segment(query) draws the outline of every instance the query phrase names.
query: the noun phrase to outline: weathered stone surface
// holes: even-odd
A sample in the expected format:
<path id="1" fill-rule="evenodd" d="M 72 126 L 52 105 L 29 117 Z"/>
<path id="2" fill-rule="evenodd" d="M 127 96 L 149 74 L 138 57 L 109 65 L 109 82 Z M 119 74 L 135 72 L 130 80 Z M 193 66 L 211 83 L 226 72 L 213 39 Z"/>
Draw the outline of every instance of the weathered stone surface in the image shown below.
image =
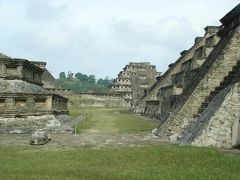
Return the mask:
<path id="1" fill-rule="evenodd" d="M 0 79 L 0 92 L 3 93 L 18 93 L 35 94 L 47 94 L 47 91 L 43 88 L 40 86 L 33 84 L 31 84 L 21 80 L 10 80 Z"/>
<path id="2" fill-rule="evenodd" d="M 84 93 L 80 94 L 74 94 L 67 96 L 69 99 L 69 101 L 68 106 L 72 108 L 92 107 L 116 107 L 120 106 L 124 107 L 128 107 L 128 104 L 126 103 L 121 95 L 114 93 Z"/>
<path id="3" fill-rule="evenodd" d="M 0 116 L 0 134 L 11 133 L 17 132 L 25 134 L 28 134 L 33 132 L 37 129 L 47 129 L 49 132 L 54 133 L 71 133 L 75 132 L 73 127 L 75 123 L 80 122 L 85 118 L 81 116 L 74 118 L 64 115 L 60 115 L 56 117 L 53 115 L 45 115 L 43 116 L 31 116 L 23 118 L 1 118 Z"/>
<path id="4" fill-rule="evenodd" d="M 47 143 L 51 140 L 50 134 L 48 133 L 44 130 L 37 130 L 31 135 L 30 140 L 30 144 L 33 145 L 43 145 Z"/>
<path id="5" fill-rule="evenodd" d="M 169 68 L 162 76 L 158 78 L 156 83 L 151 87 L 147 93 L 134 108 L 134 112 L 138 113 L 142 113 L 146 115 L 152 116 L 154 113 L 156 118 L 160 119 L 161 121 L 165 121 L 171 113 L 171 108 L 176 101 L 178 100 L 178 96 L 181 95 L 185 87 L 188 86 L 188 82 L 196 75 L 198 70 L 202 65 L 219 40 L 217 34 L 219 27 L 215 27 L 209 28 L 205 28 L 205 33 L 204 37 L 198 38 L 199 39 L 188 51 L 184 51 L 179 59 L 169 67 Z M 154 108 L 155 110 L 152 109 L 151 105 L 146 102 L 158 100 L 161 103 L 159 103 L 159 108 Z M 214 39 L 210 44 L 205 41 L 210 38 Z M 153 112 L 148 114 L 150 108 Z M 212 29 L 211 31 L 208 29 Z"/>
<path id="6" fill-rule="evenodd" d="M 217 47 L 213 51 L 207 59 L 203 65 L 202 69 L 199 73 L 191 82 L 188 89 L 183 93 L 182 99 L 181 103 L 175 105 L 172 109 L 176 114 L 173 116 L 168 118 L 167 122 L 160 128 L 161 134 L 164 135 L 169 136 L 176 133 L 181 134 L 183 133 L 185 128 L 188 128 L 183 124 L 187 124 L 182 120 L 187 119 L 192 119 L 195 114 L 198 114 L 199 109 L 207 96 L 212 92 L 213 92 L 215 88 L 219 86 L 220 84 L 232 69 L 237 63 L 240 58 L 240 54 L 231 53 L 231 49 L 239 46 L 240 41 L 239 36 L 240 38 L 240 27 L 233 31 L 228 36 L 221 39 Z M 186 93 L 188 93 L 191 92 L 186 99 Z M 171 127 L 171 131 L 169 131 L 169 127 Z"/>
<path id="7" fill-rule="evenodd" d="M 13 58 L 1 57 L 0 60 L 0 111 L 2 112 L 0 115 L 2 117 L 16 117 L 37 116 L 49 114 L 68 114 L 67 103 L 68 99 L 59 95 L 51 93 L 43 87 L 42 79 L 42 75 L 45 70 L 35 65 L 31 62 L 25 59 L 19 59 Z"/>
<path id="8" fill-rule="evenodd" d="M 23 131 L 19 129 L 14 130 L 8 132 L 11 134 L 22 134 Z"/>
<path id="9" fill-rule="evenodd" d="M 195 134 L 195 138 L 192 143 L 192 145 L 201 146 L 207 146 L 218 147 L 231 148 L 240 145 L 240 133 L 239 129 L 240 111 L 239 113 L 240 105 L 240 84 L 238 83 L 233 86 L 228 91 L 227 95 L 225 96 L 221 93 L 217 96 L 209 106 L 204 113 L 202 118 L 200 117 L 203 127 L 199 128 L 196 128 L 197 134 Z M 208 114 L 213 111 L 213 115 Z M 216 104 L 217 102 L 220 102 L 216 105 Z"/>
<path id="10" fill-rule="evenodd" d="M 156 134 L 162 137 L 167 137 L 172 142 L 181 142 L 189 143 L 195 138 L 195 144 L 203 146 L 228 147 L 238 146 L 240 143 L 239 133 L 240 129 L 238 113 L 234 111 L 240 100 L 228 91 L 235 82 L 240 82 L 240 3 L 220 21 L 224 24 L 219 27 L 209 26 L 205 28 L 205 34 L 203 38 L 197 38 L 193 47 L 187 52 L 181 53 L 181 57 L 174 63 L 170 65 L 168 70 L 158 80 L 134 110 L 148 115 L 155 114 L 162 123 Z M 159 102 L 159 108 L 152 105 L 155 100 Z M 231 100 L 223 99 L 226 98 L 231 97 Z"/>
<path id="11" fill-rule="evenodd" d="M 158 128 L 156 128 L 152 130 L 152 134 L 156 135 L 158 132 Z"/>
<path id="12" fill-rule="evenodd" d="M 47 129 L 48 128 L 60 127 L 61 125 L 60 121 L 56 119 L 51 119 L 53 120 L 49 120 L 46 125 Z"/>
<path id="13" fill-rule="evenodd" d="M 152 65 L 148 62 L 143 62 L 135 63 L 131 62 L 119 73 L 118 78 L 114 81 L 112 87 L 111 85 L 111 90 L 119 94 L 122 94 L 123 98 L 128 105 L 134 107 L 135 107 L 138 102 L 148 89 L 150 87 L 156 82 L 156 78 L 162 74 L 156 71 L 156 67 Z"/>

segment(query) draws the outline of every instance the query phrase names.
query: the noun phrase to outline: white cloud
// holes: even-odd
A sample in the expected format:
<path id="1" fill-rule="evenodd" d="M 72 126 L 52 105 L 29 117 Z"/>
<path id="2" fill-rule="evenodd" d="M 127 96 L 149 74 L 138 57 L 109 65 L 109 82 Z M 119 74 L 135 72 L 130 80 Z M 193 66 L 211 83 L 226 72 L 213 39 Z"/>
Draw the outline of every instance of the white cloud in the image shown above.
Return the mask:
<path id="1" fill-rule="evenodd" d="M 89 74 L 96 74 L 98 78 L 108 76 L 115 77 L 125 64 L 131 61 L 149 61 L 153 64 L 157 65 L 159 71 L 166 70 L 168 64 L 175 61 L 182 50 L 190 48 L 196 36 L 203 35 L 203 28 L 208 25 L 219 25 L 218 20 L 236 5 L 238 4 L 238 0 L 214 0 L 210 1 L 206 0 L 186 0 L 182 1 L 174 0 L 170 1 L 148 0 L 124 0 L 120 1 L 114 0 L 70 0 L 0 0 L 0 46 L 2 52 L 14 57 L 24 58 L 47 61 L 49 69 L 53 72 L 55 76 L 61 71 L 83 72 Z"/>

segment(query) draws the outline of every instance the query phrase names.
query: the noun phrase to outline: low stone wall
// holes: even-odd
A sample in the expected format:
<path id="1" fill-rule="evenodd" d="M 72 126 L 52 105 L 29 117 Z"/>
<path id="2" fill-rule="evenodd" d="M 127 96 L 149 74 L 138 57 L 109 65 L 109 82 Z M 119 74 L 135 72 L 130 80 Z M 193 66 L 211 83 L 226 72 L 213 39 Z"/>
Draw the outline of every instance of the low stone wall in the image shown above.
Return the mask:
<path id="1" fill-rule="evenodd" d="M 104 106 L 109 107 L 129 107 L 129 106 L 124 100 L 122 97 L 109 95 L 99 94 L 73 94 L 75 95 L 68 96 L 69 100 L 68 107 L 71 108 L 77 108 L 89 106 L 93 106 L 93 107 L 97 106 L 104 107 Z"/>
<path id="2" fill-rule="evenodd" d="M 84 117 L 72 118 L 68 116 L 64 115 L 61 115 L 56 117 L 53 115 L 44 115 L 42 116 L 30 116 L 23 118 L 4 118 L 0 117 L 0 134 L 5 134 L 9 133 L 14 134 L 29 134 L 33 133 L 36 129 L 43 129 L 48 131 L 52 133 L 71 133 L 75 130 L 73 128 L 74 124 L 84 120 Z"/>

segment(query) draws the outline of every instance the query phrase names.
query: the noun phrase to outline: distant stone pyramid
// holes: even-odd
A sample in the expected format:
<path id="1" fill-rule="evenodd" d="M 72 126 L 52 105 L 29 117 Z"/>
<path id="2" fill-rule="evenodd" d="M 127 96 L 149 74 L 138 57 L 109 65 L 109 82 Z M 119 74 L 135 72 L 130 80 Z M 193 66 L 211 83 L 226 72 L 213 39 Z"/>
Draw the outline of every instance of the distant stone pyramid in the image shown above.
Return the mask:
<path id="1" fill-rule="evenodd" d="M 158 77 L 161 73 L 157 72 L 156 70 L 156 66 L 152 65 L 148 62 L 132 62 L 125 66 L 125 68 L 118 74 L 118 78 L 115 79 L 111 87 L 111 91 L 122 95 L 126 103 L 133 107 L 137 104 L 140 99 L 148 89 L 155 81 L 156 83 L 156 77 Z"/>

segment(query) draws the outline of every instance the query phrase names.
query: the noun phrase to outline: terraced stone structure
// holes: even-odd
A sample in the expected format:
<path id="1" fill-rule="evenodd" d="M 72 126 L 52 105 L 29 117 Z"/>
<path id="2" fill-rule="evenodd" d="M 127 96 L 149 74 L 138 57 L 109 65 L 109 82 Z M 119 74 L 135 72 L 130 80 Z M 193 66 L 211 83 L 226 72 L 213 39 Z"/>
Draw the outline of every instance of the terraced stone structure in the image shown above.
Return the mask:
<path id="1" fill-rule="evenodd" d="M 71 90 L 67 89 L 63 89 L 59 84 L 58 82 L 48 70 L 46 67 L 46 62 L 38 61 L 31 61 L 34 65 L 39 67 L 44 70 L 42 75 L 42 79 L 43 87 L 50 92 L 56 94 L 60 94 L 58 95 L 64 96 L 64 97 L 72 94 Z"/>
<path id="2" fill-rule="evenodd" d="M 161 120 L 161 124 L 157 132 L 159 136 L 168 138 L 172 142 L 187 143 L 202 146 L 227 147 L 225 148 L 238 147 L 240 144 L 240 114 L 239 110 L 240 104 L 240 87 L 239 83 L 240 79 L 240 3 L 219 21 L 223 24 L 219 27 L 207 27 L 205 30 L 206 32 L 203 38 L 197 38 L 194 46 L 190 50 L 182 52 L 180 57 L 176 62 L 170 66 L 169 70 L 154 84 L 149 92 L 135 108 L 135 112 L 138 112 L 151 115 Z M 192 64 L 195 60 L 196 64 L 195 69 Z"/>
<path id="3" fill-rule="evenodd" d="M 132 62 L 128 64 L 130 65 L 126 65 L 124 69 L 118 74 L 118 78 L 114 80 L 112 87 L 111 85 L 111 90 L 116 93 L 120 94 L 124 97 L 123 98 L 128 104 L 133 106 L 138 103 L 138 102 L 148 89 L 155 81 L 156 83 L 156 77 L 158 77 L 161 73 L 157 72 L 156 70 L 156 66 L 152 65 L 148 62 L 144 62 L 134 63 Z"/>
<path id="4" fill-rule="evenodd" d="M 68 99 L 58 95 L 53 94 L 48 91 L 43 87 L 42 78 L 44 71 L 43 69 L 35 65 L 31 62 L 25 59 L 21 59 L 11 58 L 7 56 L 1 55 L 0 58 L 0 117 L 16 117 L 37 116 L 51 114 L 68 114 L 67 105 Z"/>
<path id="5" fill-rule="evenodd" d="M 184 89 L 188 87 L 189 81 L 199 72 L 200 68 L 210 53 L 218 42 L 220 38 L 217 34 L 219 27 L 213 26 L 207 26 L 205 29 L 205 35 L 202 37 L 197 37 L 193 46 L 189 50 L 185 50 L 180 53 L 180 58 L 174 63 L 169 65 L 169 69 L 161 76 L 158 77 L 156 82 L 149 90 L 146 94 L 137 105 L 133 108 L 135 112 L 147 115 L 154 118 L 159 119 L 163 122 L 168 118 L 171 113 L 170 110 L 174 103 L 178 101 Z"/>

